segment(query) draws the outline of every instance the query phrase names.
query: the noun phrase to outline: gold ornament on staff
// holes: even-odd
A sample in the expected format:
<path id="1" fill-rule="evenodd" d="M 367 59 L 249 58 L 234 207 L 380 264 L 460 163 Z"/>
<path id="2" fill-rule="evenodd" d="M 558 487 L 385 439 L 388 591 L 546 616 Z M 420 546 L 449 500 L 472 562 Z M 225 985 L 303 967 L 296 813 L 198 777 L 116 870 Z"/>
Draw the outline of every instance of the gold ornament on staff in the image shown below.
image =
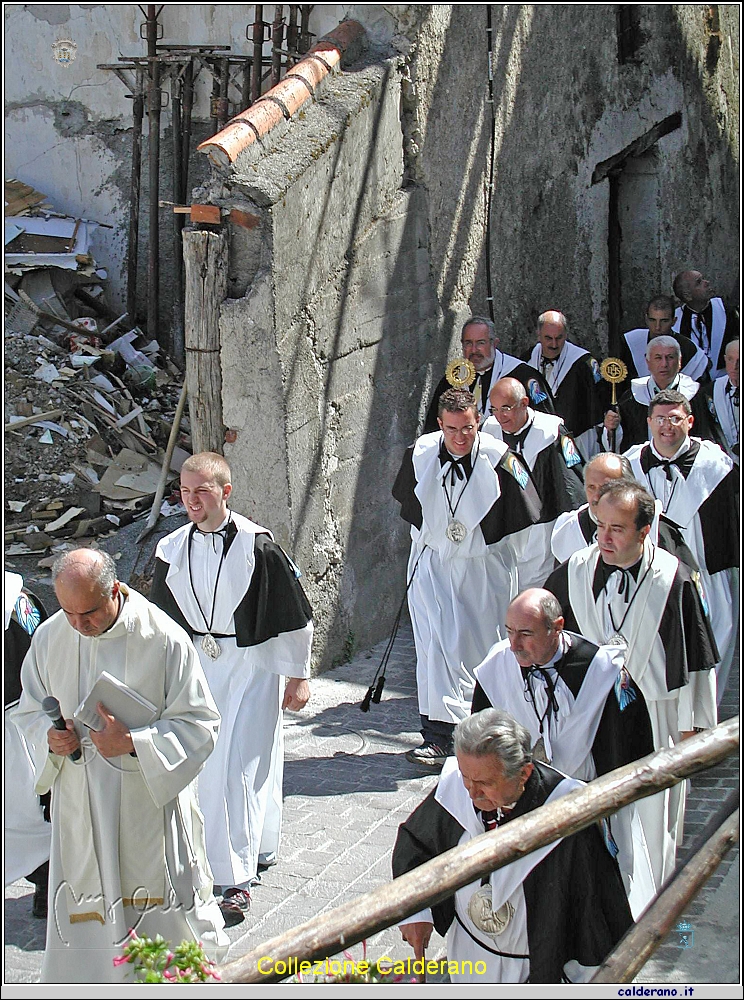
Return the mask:
<path id="1" fill-rule="evenodd" d="M 608 357 L 600 364 L 600 373 L 603 379 L 611 383 L 612 387 L 612 398 L 611 407 L 617 413 L 617 399 L 616 386 L 627 378 L 628 370 L 624 362 L 620 358 Z M 614 452 L 616 448 L 616 429 L 609 430 L 610 451 Z"/>
<path id="2" fill-rule="evenodd" d="M 450 385 L 454 388 L 463 388 L 468 386 L 476 379 L 476 371 L 472 362 L 462 357 L 458 357 L 451 361 L 447 366 L 445 372 L 445 376 Z"/>
<path id="3" fill-rule="evenodd" d="M 604 360 L 600 366 L 600 373 L 603 379 L 612 384 L 612 406 L 616 405 L 617 401 L 616 390 L 616 385 L 624 381 L 628 375 L 628 370 L 626 365 L 621 359 L 610 357 Z"/>

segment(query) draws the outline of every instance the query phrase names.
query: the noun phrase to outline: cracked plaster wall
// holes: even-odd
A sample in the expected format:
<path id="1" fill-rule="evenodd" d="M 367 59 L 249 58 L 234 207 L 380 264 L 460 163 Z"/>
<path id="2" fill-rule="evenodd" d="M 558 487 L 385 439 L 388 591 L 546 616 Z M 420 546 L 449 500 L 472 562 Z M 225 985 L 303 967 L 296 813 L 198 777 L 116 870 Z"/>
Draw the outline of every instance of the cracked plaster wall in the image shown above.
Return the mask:
<path id="1" fill-rule="evenodd" d="M 591 186 L 595 165 L 618 152 L 669 114 L 682 111 L 682 127 L 659 141 L 653 155 L 658 188 L 657 223 L 658 254 L 652 274 L 638 275 L 639 287 L 625 292 L 628 329 L 643 318 L 635 313 L 652 294 L 671 291 L 671 276 L 685 266 L 700 267 L 727 297 L 736 289 L 738 271 L 739 13 L 738 5 L 639 5 L 644 42 L 637 63 L 618 65 L 615 5 L 492 5 L 495 150 L 491 251 L 496 321 L 505 349 L 518 353 L 533 343 L 537 315 L 549 307 L 567 312 L 575 340 L 596 351 L 606 351 L 608 332 L 608 181 Z M 409 40 L 402 96 L 408 172 L 429 194 L 432 270 L 446 323 L 435 352 L 442 360 L 456 350 L 463 312 L 487 313 L 484 228 L 490 118 L 487 106 L 486 5 L 427 5 Z"/>

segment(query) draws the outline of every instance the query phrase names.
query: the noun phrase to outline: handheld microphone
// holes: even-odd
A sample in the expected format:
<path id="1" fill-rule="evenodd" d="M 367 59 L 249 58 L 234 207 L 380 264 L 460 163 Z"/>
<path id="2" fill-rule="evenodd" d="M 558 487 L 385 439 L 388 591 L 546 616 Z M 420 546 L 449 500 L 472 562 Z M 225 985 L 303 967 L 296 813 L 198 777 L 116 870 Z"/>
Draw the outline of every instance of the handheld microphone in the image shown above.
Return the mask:
<path id="1" fill-rule="evenodd" d="M 54 728 L 60 731 L 67 731 L 66 726 L 66 722 L 62 716 L 58 699 L 52 696 L 48 696 L 42 700 L 42 709 L 52 722 Z M 72 761 L 76 761 L 80 759 L 82 755 L 80 749 L 76 748 L 70 755 Z"/>

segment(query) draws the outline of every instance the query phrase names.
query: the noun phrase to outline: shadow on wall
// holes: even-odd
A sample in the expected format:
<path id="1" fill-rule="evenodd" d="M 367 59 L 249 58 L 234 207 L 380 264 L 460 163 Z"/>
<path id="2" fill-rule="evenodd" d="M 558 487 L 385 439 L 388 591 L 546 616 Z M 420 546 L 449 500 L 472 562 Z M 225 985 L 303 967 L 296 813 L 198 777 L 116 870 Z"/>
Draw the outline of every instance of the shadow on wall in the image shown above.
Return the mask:
<path id="1" fill-rule="evenodd" d="M 397 244 L 394 259 L 385 263 L 384 313 L 378 327 L 369 409 L 357 416 L 367 426 L 356 460 L 355 483 L 335 608 L 326 611 L 332 623 L 319 662 L 329 665 L 335 650 L 369 646 L 383 638 L 393 621 L 404 591 L 409 532 L 390 493 L 404 450 L 417 436 L 423 386 L 438 381 L 449 354 L 456 313 L 452 300 L 459 299 L 460 313 L 471 289 L 461 288 L 458 260 L 468 253 L 477 206 L 483 202 L 483 167 L 487 145 L 483 101 L 460 95 L 457 136 L 450 135 L 446 123 L 436 120 L 420 154 L 434 160 L 425 144 L 447 142 L 447 183 L 436 180 L 436 209 L 432 204 L 432 192 L 423 186 L 404 183 L 398 206 L 392 206 L 389 219 L 376 221 L 379 238 Z M 364 273 L 370 263 L 355 252 L 360 240 L 369 238 L 355 225 L 348 235 L 344 271 L 340 278 L 341 302 L 324 373 L 323 390 L 326 404 L 344 391 L 335 368 L 344 327 L 357 321 L 350 311 L 364 303 L 366 281 L 369 277 L 370 296 L 379 293 L 378 277 Z M 455 7 L 444 38 L 438 74 L 432 88 L 432 102 L 438 107 L 451 106 L 451 73 L 462 60 L 463 47 L 472 32 L 472 16 L 466 7 Z M 293 526 L 298 549 L 309 534 L 308 514 L 314 491 L 323 487 L 322 461 L 327 439 L 330 406 L 323 405 L 320 431 L 302 498 L 294 504 Z M 359 196 L 356 218 L 378 154 L 377 120 L 370 145 L 365 151 L 365 180 Z M 475 80 L 486 81 L 486 55 L 484 48 L 469 71 Z M 449 250 L 433 261 L 434 230 Z M 420 276 L 422 256 L 429 274 L 424 282 Z M 284 393 L 289 393 L 296 372 L 291 371 Z M 438 316 L 436 288 L 444 290 L 438 298 L 444 321 Z"/>

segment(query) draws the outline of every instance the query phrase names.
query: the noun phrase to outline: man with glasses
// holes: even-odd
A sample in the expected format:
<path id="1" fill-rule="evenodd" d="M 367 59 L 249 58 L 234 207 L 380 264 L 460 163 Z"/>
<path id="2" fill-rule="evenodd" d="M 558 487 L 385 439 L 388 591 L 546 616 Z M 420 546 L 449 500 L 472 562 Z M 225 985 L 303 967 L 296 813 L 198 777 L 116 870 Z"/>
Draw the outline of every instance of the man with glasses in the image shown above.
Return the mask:
<path id="1" fill-rule="evenodd" d="M 523 459 L 530 471 L 542 504 L 541 522 L 525 529 L 524 555 L 518 566 L 519 590 L 541 585 L 555 566 L 550 544 L 553 527 L 558 516 L 566 511 L 577 509 L 584 501 L 583 483 L 581 472 L 582 461 L 571 436 L 558 415 L 538 413 L 531 408 L 522 384 L 514 378 L 499 379 L 491 392 L 491 415 L 483 424 L 483 431 L 504 442 Z"/>
<path id="2" fill-rule="evenodd" d="M 407 572 L 409 605 L 417 656 L 417 689 L 424 744 L 406 755 L 411 762 L 430 768 L 440 768 L 452 750 L 454 725 L 469 714 L 474 686 L 473 670 L 499 638 L 509 600 L 517 593 L 517 565 L 523 556 L 524 528 L 540 519 L 538 494 L 525 464 L 506 444 L 478 431 L 478 412 L 474 394 L 462 389 L 450 389 L 439 398 L 439 432 L 424 435 L 407 451 L 393 488 L 393 495 L 401 505 L 401 517 L 411 525 L 411 550 Z"/>
<path id="3" fill-rule="evenodd" d="M 736 618 L 738 606 L 738 508 L 736 491 L 738 472 L 733 462 L 718 445 L 689 436 L 694 423 L 689 401 L 681 393 L 666 390 L 657 394 L 649 405 L 648 424 L 652 438 L 651 442 L 631 449 L 626 453 L 637 480 L 662 502 L 665 516 L 677 525 L 700 567 L 700 578 L 721 660 L 717 668 L 718 702 L 722 698 L 734 652 Z"/>
<path id="4" fill-rule="evenodd" d="M 477 376 L 468 388 L 474 395 L 480 422 L 490 413 L 489 398 L 490 389 L 499 378 L 509 375 L 519 380 L 523 385 L 533 407 L 543 412 L 554 413 L 554 405 L 552 393 L 545 379 L 536 369 L 513 356 L 504 353 L 498 349 L 499 341 L 494 324 L 489 318 L 474 315 L 466 321 L 462 328 L 461 339 L 463 356 L 473 364 Z M 438 428 L 438 406 L 441 395 L 450 388 L 450 383 L 444 377 L 435 389 L 424 424 L 424 433 L 436 432 Z"/>

